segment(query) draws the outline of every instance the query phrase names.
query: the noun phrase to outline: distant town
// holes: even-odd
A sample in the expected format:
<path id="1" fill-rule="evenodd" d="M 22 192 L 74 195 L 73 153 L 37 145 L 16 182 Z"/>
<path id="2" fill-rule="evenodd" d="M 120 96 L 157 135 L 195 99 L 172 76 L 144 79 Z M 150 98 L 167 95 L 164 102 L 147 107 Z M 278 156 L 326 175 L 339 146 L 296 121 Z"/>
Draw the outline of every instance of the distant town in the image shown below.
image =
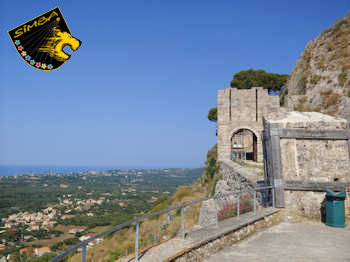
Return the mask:
<path id="1" fill-rule="evenodd" d="M 109 227 L 123 222 L 152 208 L 159 198 L 163 198 L 173 193 L 178 186 L 191 184 L 201 176 L 203 170 L 199 168 L 193 169 L 173 168 L 175 169 L 146 169 L 112 170 L 101 172 L 92 171 L 66 174 L 58 173 L 28 174 L 0 177 L 0 185 L 1 189 L 0 196 L 0 260 L 16 255 L 31 257 L 36 257 L 61 251 L 72 245 L 84 240 Z M 102 239 L 95 239 L 90 246 L 103 241 Z"/>

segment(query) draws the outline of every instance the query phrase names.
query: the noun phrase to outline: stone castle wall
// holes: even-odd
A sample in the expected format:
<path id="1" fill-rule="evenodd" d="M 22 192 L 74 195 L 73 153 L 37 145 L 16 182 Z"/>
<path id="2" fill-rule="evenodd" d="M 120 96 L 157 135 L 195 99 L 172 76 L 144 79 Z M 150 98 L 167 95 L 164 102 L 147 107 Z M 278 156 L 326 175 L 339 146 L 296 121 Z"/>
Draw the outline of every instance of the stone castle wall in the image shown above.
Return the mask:
<path id="1" fill-rule="evenodd" d="M 234 133 L 240 129 L 247 129 L 253 132 L 257 138 L 257 160 L 262 161 L 263 157 L 262 153 L 261 132 L 263 129 L 262 117 L 266 114 L 272 112 L 278 112 L 280 107 L 279 102 L 279 96 L 268 96 L 268 90 L 258 87 L 254 87 L 250 89 L 240 90 L 233 88 L 227 88 L 223 90 L 218 90 L 218 102 L 217 106 L 218 112 L 218 160 L 229 160 L 231 152 L 231 139 Z"/>
<path id="2" fill-rule="evenodd" d="M 348 141 L 344 140 L 291 139 L 280 138 L 280 148 L 282 175 L 284 180 L 288 180 L 310 182 L 350 182 L 350 167 Z M 302 130 L 314 130 L 318 131 L 327 130 L 347 130 L 347 120 L 336 118 L 316 112 L 281 112 L 278 114 L 270 115 L 266 121 L 270 123 L 277 123 L 280 129 L 284 128 Z M 306 217 L 319 219 L 321 205 L 325 195 L 325 192 L 299 191 L 290 191 L 286 190 L 284 195 L 285 197 L 285 204 L 294 214 L 302 217 Z M 346 213 L 349 213 L 350 206 L 346 203 L 347 208 Z"/>

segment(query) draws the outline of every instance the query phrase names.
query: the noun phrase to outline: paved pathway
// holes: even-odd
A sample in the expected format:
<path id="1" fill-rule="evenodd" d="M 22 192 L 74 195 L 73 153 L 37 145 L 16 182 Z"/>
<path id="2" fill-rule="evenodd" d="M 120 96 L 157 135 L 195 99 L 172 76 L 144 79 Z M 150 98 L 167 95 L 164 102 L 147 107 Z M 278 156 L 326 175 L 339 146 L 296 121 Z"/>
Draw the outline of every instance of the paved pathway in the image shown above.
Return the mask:
<path id="1" fill-rule="evenodd" d="M 342 261 L 350 262 L 350 224 L 345 228 L 333 228 L 320 223 L 308 223 L 294 224 L 283 223 L 266 230 L 244 241 L 222 251 L 206 259 L 205 262 L 214 262 L 243 261 L 247 262 L 258 261 L 260 262 L 287 261 L 299 262 L 304 261 L 310 261 L 314 262 L 319 261 L 325 262 Z"/>
<path id="2" fill-rule="evenodd" d="M 193 231 L 188 233 L 186 239 L 184 240 L 180 238 L 174 238 L 158 246 L 156 246 L 146 251 L 144 255 L 141 255 L 139 261 L 144 262 L 160 262 L 165 260 L 176 256 L 194 247 L 200 246 L 200 245 L 209 241 L 217 238 L 225 234 L 236 230 L 261 219 L 265 217 L 274 213 L 278 212 L 278 209 L 272 208 L 262 208 L 258 209 L 255 215 L 251 212 L 243 214 L 239 217 L 230 218 L 220 222 L 218 226 L 217 225 L 213 225 Z M 119 262 L 134 262 L 134 258 L 127 257 L 129 258 L 123 258 L 117 261 Z"/>

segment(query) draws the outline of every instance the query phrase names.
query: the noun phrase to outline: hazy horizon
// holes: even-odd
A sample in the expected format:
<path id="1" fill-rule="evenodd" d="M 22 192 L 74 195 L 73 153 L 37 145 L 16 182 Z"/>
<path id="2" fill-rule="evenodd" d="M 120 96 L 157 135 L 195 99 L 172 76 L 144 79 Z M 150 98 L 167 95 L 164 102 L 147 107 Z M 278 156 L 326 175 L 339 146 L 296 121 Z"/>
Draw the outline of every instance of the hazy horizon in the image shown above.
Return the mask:
<path id="1" fill-rule="evenodd" d="M 50 172 L 59 173 L 65 173 L 67 174 L 77 172 L 82 172 L 93 171 L 100 172 L 110 170 L 126 170 L 135 169 L 139 170 L 144 169 L 144 170 L 157 169 L 168 169 L 183 168 L 188 169 L 199 168 L 203 168 L 203 166 L 174 167 L 156 166 L 117 166 L 119 165 L 113 166 L 107 166 L 85 165 L 68 166 L 60 165 L 0 165 L 0 176 L 8 176 L 28 174 L 42 174 Z"/>

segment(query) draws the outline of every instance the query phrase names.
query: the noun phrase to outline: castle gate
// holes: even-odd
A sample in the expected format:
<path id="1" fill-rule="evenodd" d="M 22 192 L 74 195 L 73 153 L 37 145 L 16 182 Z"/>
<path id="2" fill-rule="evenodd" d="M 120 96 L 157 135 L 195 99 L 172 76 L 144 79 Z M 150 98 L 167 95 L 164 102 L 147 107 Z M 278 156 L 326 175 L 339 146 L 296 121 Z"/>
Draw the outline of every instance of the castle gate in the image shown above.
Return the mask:
<path id="1" fill-rule="evenodd" d="M 249 160 L 257 161 L 257 136 L 251 130 L 247 129 L 240 129 L 234 133 L 231 139 L 231 159 L 234 160 L 238 159 Z"/>
<path id="2" fill-rule="evenodd" d="M 268 96 L 268 90 L 261 87 L 253 87 L 250 89 L 243 89 L 227 88 L 223 90 L 218 90 L 218 102 L 217 106 L 218 112 L 218 160 L 226 160 L 239 158 L 256 161 L 262 161 L 263 157 L 261 137 L 261 133 L 263 129 L 263 124 L 262 119 L 264 114 L 278 111 L 280 107 L 278 96 Z"/>

